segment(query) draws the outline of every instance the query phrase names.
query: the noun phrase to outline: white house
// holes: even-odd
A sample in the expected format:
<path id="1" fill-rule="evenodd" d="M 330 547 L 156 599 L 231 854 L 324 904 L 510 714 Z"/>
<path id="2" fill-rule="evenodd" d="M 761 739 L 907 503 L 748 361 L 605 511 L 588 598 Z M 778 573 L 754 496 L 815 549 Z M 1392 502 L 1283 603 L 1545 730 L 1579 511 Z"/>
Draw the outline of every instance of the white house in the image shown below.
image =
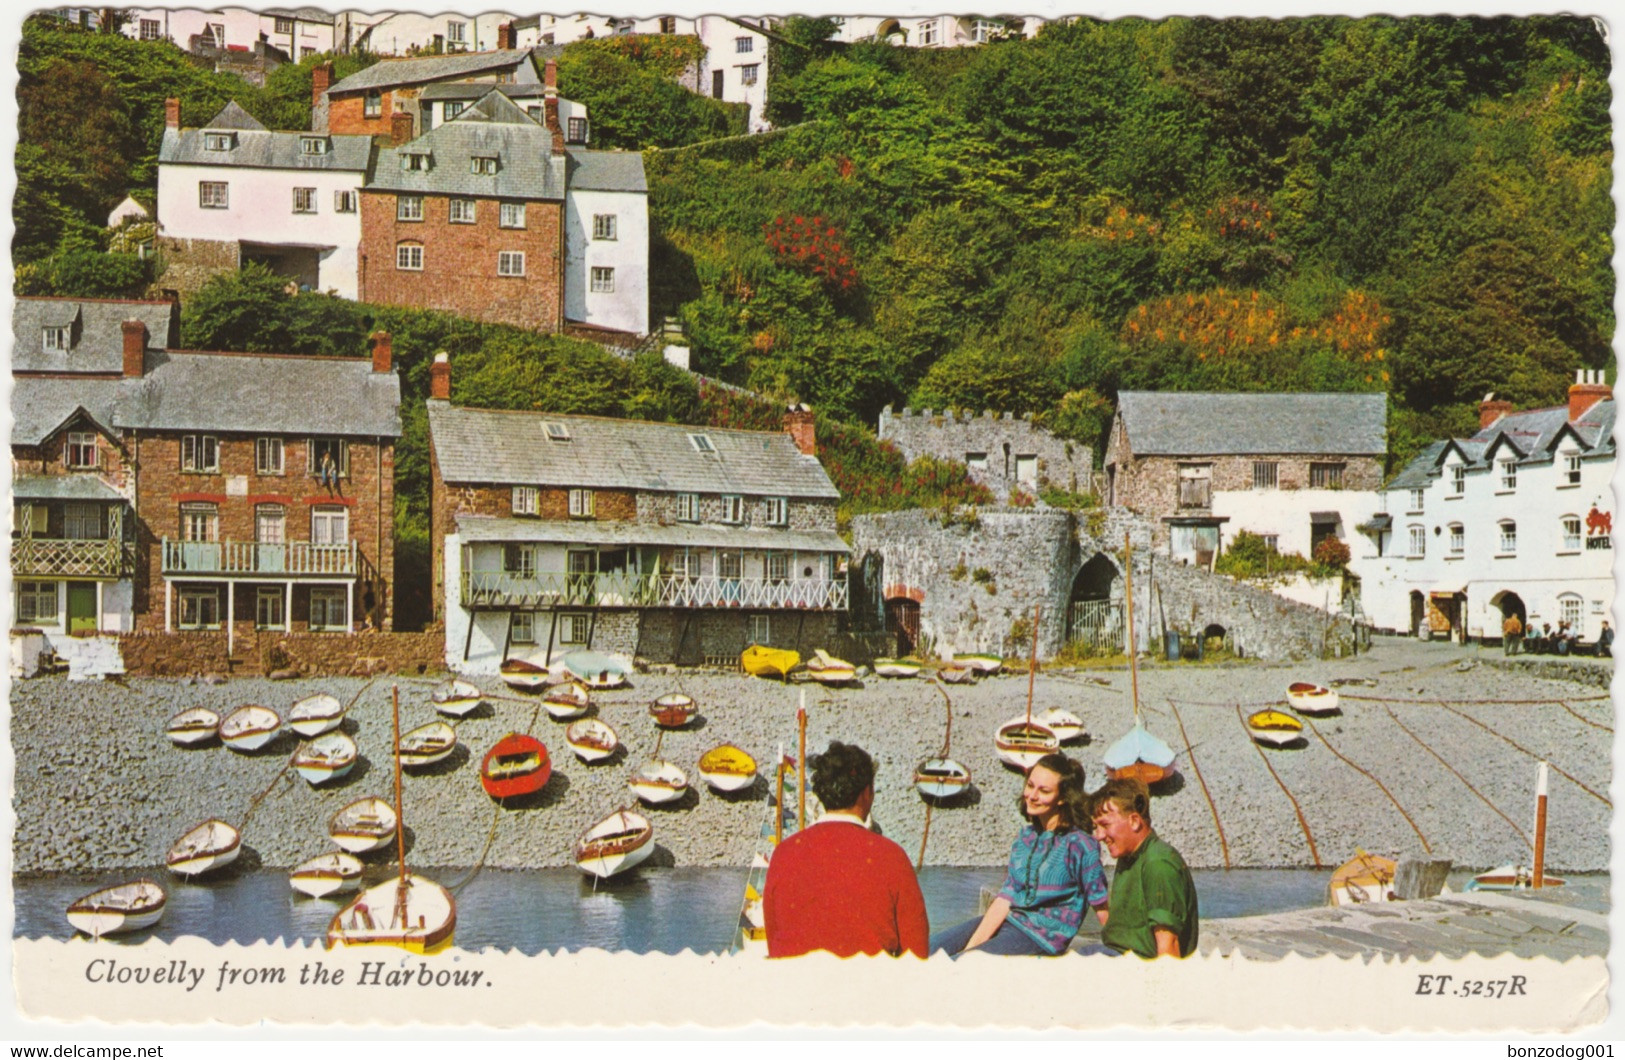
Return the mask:
<path id="1" fill-rule="evenodd" d="M 356 31 L 354 47 L 385 56 L 402 56 L 424 51 L 450 53 L 511 48 L 515 45 L 498 43 L 498 27 L 518 21 L 514 15 L 497 12 L 474 14 L 447 13 L 431 15 L 414 12 L 397 12 L 378 17 L 372 24 Z M 536 42 L 531 41 L 518 46 L 527 47 Z"/>
<path id="2" fill-rule="evenodd" d="M 261 260 L 305 287 L 355 298 L 358 292 L 358 251 L 361 234 L 359 193 L 367 174 L 372 148 L 370 136 L 269 131 L 233 101 L 201 129 L 180 129 L 178 104 L 172 100 L 160 149 L 157 213 L 162 240 L 235 244 L 237 261 Z M 166 243 L 181 255 L 198 248 Z"/>
<path id="3" fill-rule="evenodd" d="M 646 181 L 641 153 L 625 151 L 592 151 L 569 149 L 569 170 L 566 201 L 565 317 L 572 322 L 642 335 L 649 333 L 649 230 Z"/>
<path id="4" fill-rule="evenodd" d="M 188 51 L 207 46 L 224 50 L 252 51 L 254 44 L 261 41 L 280 50 L 295 62 L 312 54 L 346 49 L 352 23 L 351 16 L 308 6 L 296 8 L 268 8 L 258 12 L 235 7 L 208 9 L 139 8 L 128 11 L 129 18 L 121 31 L 127 36 L 147 41 L 167 40 Z"/>
<path id="5" fill-rule="evenodd" d="M 876 39 L 899 46 L 923 48 L 953 48 L 978 45 L 1003 37 L 1032 38 L 1046 21 L 1038 17 L 937 15 L 926 17 L 894 16 L 866 16 L 834 18 L 839 28 L 832 39 L 846 43 Z"/>
<path id="6" fill-rule="evenodd" d="M 1614 599 L 1612 537 L 1615 401 L 1600 372 L 1580 371 L 1565 406 L 1514 412 L 1510 403 L 1487 398 L 1480 406 L 1481 429 L 1471 437 L 1433 442 L 1385 486 L 1383 509 L 1359 529 L 1368 540 L 1351 564 L 1362 577 L 1364 605 L 1373 625 L 1422 635 L 1499 639 L 1506 615 L 1556 630 L 1563 621 L 1585 641 L 1595 641 Z"/>

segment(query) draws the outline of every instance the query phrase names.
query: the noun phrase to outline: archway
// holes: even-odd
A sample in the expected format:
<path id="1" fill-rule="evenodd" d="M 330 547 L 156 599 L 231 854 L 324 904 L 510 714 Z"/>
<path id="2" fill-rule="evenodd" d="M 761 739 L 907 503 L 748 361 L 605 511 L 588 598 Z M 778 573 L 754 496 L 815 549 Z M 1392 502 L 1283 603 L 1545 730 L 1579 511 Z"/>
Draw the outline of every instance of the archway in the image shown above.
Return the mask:
<path id="1" fill-rule="evenodd" d="M 1084 643 L 1094 648 L 1120 646 L 1122 642 L 1121 572 L 1115 563 L 1102 552 L 1086 562 L 1075 575 L 1069 596 L 1067 616 L 1067 641 Z"/>
<path id="2" fill-rule="evenodd" d="M 1218 623 L 1210 623 L 1202 630 L 1200 656 L 1202 657 L 1225 650 L 1228 632 L 1225 627 Z"/>
<path id="3" fill-rule="evenodd" d="M 1490 604 L 1499 610 L 1503 620 L 1514 615 L 1518 618 L 1520 625 L 1527 625 L 1527 612 L 1525 604 L 1517 593 L 1508 590 L 1498 593 L 1490 599 Z"/>
<path id="4" fill-rule="evenodd" d="M 1420 590 L 1412 590 L 1410 594 L 1410 632 L 1412 636 L 1423 637 L 1427 630 L 1425 625 L 1426 617 L 1424 597 Z"/>

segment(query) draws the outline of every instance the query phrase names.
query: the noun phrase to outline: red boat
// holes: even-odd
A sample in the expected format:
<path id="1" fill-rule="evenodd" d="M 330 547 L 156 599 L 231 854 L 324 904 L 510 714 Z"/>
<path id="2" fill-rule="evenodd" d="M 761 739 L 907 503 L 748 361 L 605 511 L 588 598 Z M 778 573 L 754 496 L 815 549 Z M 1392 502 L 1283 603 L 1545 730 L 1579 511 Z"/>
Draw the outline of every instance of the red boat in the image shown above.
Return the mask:
<path id="1" fill-rule="evenodd" d="M 527 795 L 542 789 L 551 778 L 552 766 L 547 749 L 540 740 L 527 734 L 510 733 L 497 742 L 485 756 L 481 766 L 481 783 L 489 795 L 499 799 Z"/>

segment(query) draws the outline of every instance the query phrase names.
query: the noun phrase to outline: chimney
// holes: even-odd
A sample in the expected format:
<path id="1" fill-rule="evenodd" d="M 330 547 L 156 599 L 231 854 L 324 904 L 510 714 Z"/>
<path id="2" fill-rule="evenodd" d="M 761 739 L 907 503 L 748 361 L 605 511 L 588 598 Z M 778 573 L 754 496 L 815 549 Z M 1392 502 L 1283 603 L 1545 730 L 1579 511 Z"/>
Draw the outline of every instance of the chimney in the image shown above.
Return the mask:
<path id="1" fill-rule="evenodd" d="M 555 59 L 550 58 L 545 61 L 544 68 L 544 89 L 551 90 L 549 94 L 556 94 L 557 86 L 557 68 Z"/>
<path id="2" fill-rule="evenodd" d="M 165 124 L 167 128 L 179 130 L 180 126 L 180 102 L 178 98 L 171 97 L 165 100 Z"/>
<path id="3" fill-rule="evenodd" d="M 325 101 L 326 94 L 332 82 L 333 67 L 331 62 L 323 62 L 314 67 L 312 73 L 312 108 L 320 107 Z"/>
<path id="4" fill-rule="evenodd" d="M 515 37 L 515 28 L 513 22 L 504 22 L 497 27 L 497 38 L 496 49 L 501 50 L 512 50 L 516 48 Z"/>
<path id="5" fill-rule="evenodd" d="M 371 334 L 370 339 L 372 354 L 373 372 L 378 373 L 389 373 L 392 369 L 392 342 L 390 333 L 386 331 L 378 331 Z"/>
<path id="6" fill-rule="evenodd" d="M 1605 383 L 1603 370 L 1577 370 L 1576 383 L 1570 387 L 1568 394 L 1568 418 L 1570 422 L 1578 421 L 1589 409 L 1600 401 L 1611 398 L 1613 394 L 1612 388 Z"/>
<path id="7" fill-rule="evenodd" d="M 438 351 L 434 356 L 430 371 L 430 400 L 450 401 L 450 378 L 449 355 L 444 351 Z"/>
<path id="8" fill-rule="evenodd" d="M 130 319 L 122 322 L 123 352 L 123 375 L 127 378 L 139 378 L 144 375 L 147 338 L 147 327 L 140 319 Z"/>
<path id="9" fill-rule="evenodd" d="M 782 422 L 784 431 L 790 435 L 797 448 L 805 455 L 816 456 L 816 438 L 813 413 L 804 403 L 787 407 Z"/>
<path id="10" fill-rule="evenodd" d="M 399 146 L 408 142 L 413 138 L 413 129 L 414 123 L 412 113 L 405 111 L 396 111 L 391 114 L 390 121 L 390 138 L 391 146 Z"/>
<path id="11" fill-rule="evenodd" d="M 562 153 L 565 149 L 565 138 L 560 119 L 557 85 L 556 60 L 548 59 L 544 66 L 544 123 L 552 135 L 552 150 L 554 154 Z"/>
<path id="12" fill-rule="evenodd" d="M 1480 429 L 1487 429 L 1503 416 L 1512 412 L 1514 407 L 1511 402 L 1504 400 L 1495 400 L 1495 392 L 1489 392 L 1479 406 Z"/>

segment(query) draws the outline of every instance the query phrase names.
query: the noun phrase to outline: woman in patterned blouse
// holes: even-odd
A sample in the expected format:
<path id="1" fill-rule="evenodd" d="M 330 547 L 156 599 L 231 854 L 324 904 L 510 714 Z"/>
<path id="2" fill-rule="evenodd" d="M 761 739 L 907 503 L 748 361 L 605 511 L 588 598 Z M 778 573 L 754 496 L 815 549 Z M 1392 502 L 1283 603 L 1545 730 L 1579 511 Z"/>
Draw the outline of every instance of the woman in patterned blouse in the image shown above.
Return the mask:
<path id="1" fill-rule="evenodd" d="M 931 951 L 945 950 L 955 955 L 974 949 L 1001 955 L 1058 955 L 1064 953 L 1081 927 L 1086 904 L 1094 909 L 1103 925 L 1107 918 L 1107 884 L 1097 843 L 1090 831 L 1091 811 L 1082 765 L 1063 754 L 1047 754 L 1029 769 L 1019 807 L 1027 823 L 1012 846 L 1006 880 L 984 916 L 937 933 L 931 940 Z"/>

